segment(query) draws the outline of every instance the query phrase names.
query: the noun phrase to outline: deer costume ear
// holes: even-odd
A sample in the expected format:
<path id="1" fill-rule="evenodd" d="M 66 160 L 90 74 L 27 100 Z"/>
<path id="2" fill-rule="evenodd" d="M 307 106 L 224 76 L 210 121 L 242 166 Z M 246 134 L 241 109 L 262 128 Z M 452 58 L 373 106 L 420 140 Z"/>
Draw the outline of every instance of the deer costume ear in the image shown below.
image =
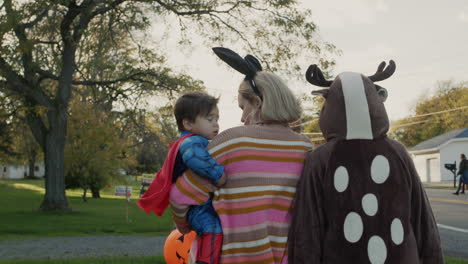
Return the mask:
<path id="1" fill-rule="evenodd" d="M 385 102 L 388 96 L 388 91 L 384 88 L 378 85 L 374 85 L 376 86 L 377 93 L 381 99 L 383 101 L 381 102 Z"/>
<path id="2" fill-rule="evenodd" d="M 391 60 L 390 60 L 388 65 L 386 68 L 386 63 L 385 61 L 381 62 L 375 74 L 371 76 L 367 77 L 373 82 L 376 82 L 384 80 L 392 76 L 396 69 L 395 61 Z M 385 102 L 388 96 L 388 93 L 386 89 L 378 85 L 375 85 L 378 94 L 381 99 L 382 102 Z"/>
<path id="3" fill-rule="evenodd" d="M 396 66 L 394 61 L 390 59 L 389 64 L 387 67 L 385 67 L 386 65 L 385 61 L 381 62 L 375 74 L 371 76 L 368 76 L 368 77 L 372 82 L 376 82 L 384 80 L 392 76 L 396 69 Z"/>

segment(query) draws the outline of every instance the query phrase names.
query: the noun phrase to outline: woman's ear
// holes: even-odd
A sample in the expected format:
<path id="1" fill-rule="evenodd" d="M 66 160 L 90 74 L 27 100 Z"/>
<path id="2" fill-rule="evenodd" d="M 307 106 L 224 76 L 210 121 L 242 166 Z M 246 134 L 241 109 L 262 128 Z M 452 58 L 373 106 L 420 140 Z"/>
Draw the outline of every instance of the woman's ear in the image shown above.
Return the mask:
<path id="1" fill-rule="evenodd" d="M 259 96 L 254 96 L 253 101 L 252 100 L 253 105 L 256 109 L 260 109 L 262 105 L 262 101 Z"/>
<path id="2" fill-rule="evenodd" d="M 182 124 L 183 122 L 184 129 L 187 131 L 191 131 L 193 126 L 193 124 L 190 120 L 186 119 L 183 119 Z"/>

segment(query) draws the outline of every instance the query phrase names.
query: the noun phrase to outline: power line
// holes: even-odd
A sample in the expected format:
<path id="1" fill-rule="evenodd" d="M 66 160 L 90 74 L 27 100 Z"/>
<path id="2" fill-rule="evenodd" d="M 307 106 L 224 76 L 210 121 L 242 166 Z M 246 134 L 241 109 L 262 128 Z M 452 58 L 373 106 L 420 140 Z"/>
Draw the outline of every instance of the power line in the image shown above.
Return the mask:
<path id="1" fill-rule="evenodd" d="M 466 109 L 468 108 L 468 106 L 461 106 L 463 107 L 459 107 L 445 110 L 441 111 L 428 113 L 414 116 L 406 118 L 409 119 L 420 117 L 433 115 L 442 113 L 455 111 L 459 110 Z"/>
<path id="2" fill-rule="evenodd" d="M 416 122 L 412 122 L 399 125 L 395 126 L 391 126 L 390 129 L 393 129 L 403 127 L 409 126 L 422 123 L 425 123 L 432 120 L 433 119 L 427 119 L 429 120 L 425 120 Z"/>
<path id="3" fill-rule="evenodd" d="M 462 107 L 453 108 L 435 112 L 432 112 L 424 114 L 413 116 L 408 117 L 405 119 L 410 119 L 427 116 L 439 114 L 443 113 L 456 111 L 459 110 L 463 110 L 468 108 L 468 106 L 460 106 Z M 297 125 L 291 126 L 293 128 L 305 125 L 306 124 L 310 123 L 316 120 L 318 118 L 314 118 L 314 119 L 307 121 Z"/>
<path id="4" fill-rule="evenodd" d="M 432 121 L 436 121 L 436 118 L 432 118 L 424 120 L 421 121 L 406 123 L 395 126 L 391 126 L 390 129 L 391 130 L 398 128 L 403 127 L 411 126 L 416 124 L 425 123 Z M 447 115 L 453 115 L 458 114 L 460 113 L 452 113 L 450 114 Z"/>
<path id="5" fill-rule="evenodd" d="M 410 126 L 423 123 L 427 123 L 427 122 L 435 120 L 435 118 L 431 118 L 425 120 L 412 122 L 404 123 L 395 126 L 391 126 L 389 130 L 392 130 L 398 128 Z M 448 112 L 452 112 L 457 110 L 464 109 L 468 108 L 468 106 L 463 106 L 465 107 L 461 107 L 447 110 L 429 113 L 416 116 L 410 118 L 412 118 L 433 115 Z M 322 133 L 320 132 L 307 132 L 301 134 L 308 135 L 322 135 Z M 452 113 L 448 115 L 460 114 L 458 113 Z M 313 138 L 316 140 L 320 140 L 320 138 Z M 311 121 L 306 121 L 309 122 Z"/>

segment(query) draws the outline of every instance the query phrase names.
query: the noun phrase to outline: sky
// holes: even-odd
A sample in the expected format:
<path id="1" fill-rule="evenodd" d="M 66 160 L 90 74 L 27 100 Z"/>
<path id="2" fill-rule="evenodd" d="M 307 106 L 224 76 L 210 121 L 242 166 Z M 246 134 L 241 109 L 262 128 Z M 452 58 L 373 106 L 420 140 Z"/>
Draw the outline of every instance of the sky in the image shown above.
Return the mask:
<path id="1" fill-rule="evenodd" d="M 433 93 L 439 81 L 452 80 L 456 82 L 468 81 L 468 1 L 464 0 L 441 1 L 437 0 L 325 0 L 305 0 L 300 2 L 301 8 L 312 9 L 312 19 L 317 25 L 322 39 L 335 45 L 342 52 L 335 56 L 336 66 L 332 73 L 336 75 L 344 71 L 360 72 L 369 75 L 373 74 L 381 61 L 393 59 L 398 67 L 395 73 L 390 79 L 378 83 L 389 91 L 389 96 L 385 104 L 390 120 L 396 120 L 411 114 L 418 100 Z M 175 69 L 182 69 L 186 73 L 204 82 L 208 93 L 220 97 L 219 107 L 220 111 L 220 129 L 224 130 L 231 127 L 241 125 L 240 118 L 241 112 L 237 105 L 237 88 L 243 76 L 232 70 L 224 64 L 211 52 L 211 48 L 198 44 L 188 51 L 182 51 L 170 40 L 163 43 L 170 52 L 168 59 Z M 308 93 L 317 88 L 305 82 L 295 81 L 283 75 L 279 74 L 296 94 Z"/>

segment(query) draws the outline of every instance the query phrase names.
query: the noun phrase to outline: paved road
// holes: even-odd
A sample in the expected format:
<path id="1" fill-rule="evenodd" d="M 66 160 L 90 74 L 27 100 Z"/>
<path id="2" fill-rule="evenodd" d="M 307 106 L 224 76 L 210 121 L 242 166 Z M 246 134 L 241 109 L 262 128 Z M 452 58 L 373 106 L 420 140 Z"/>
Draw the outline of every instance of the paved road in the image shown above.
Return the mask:
<path id="1" fill-rule="evenodd" d="M 468 251 L 467 247 L 468 243 L 468 192 L 465 196 L 461 194 L 457 196 L 452 194 L 453 191 L 445 189 L 426 189 L 427 196 L 428 196 L 437 222 L 439 226 L 439 230 L 443 249 L 446 256 L 458 257 L 468 259 Z"/>
<path id="2" fill-rule="evenodd" d="M 67 258 L 99 257 L 118 256 L 149 256 L 162 255 L 165 237 L 156 237 L 127 235 L 125 236 L 96 236 L 74 237 L 39 238 L 35 239 L 13 240 L 4 241 L 0 242 L 0 260 L 27 259 L 44 259 Z"/>

